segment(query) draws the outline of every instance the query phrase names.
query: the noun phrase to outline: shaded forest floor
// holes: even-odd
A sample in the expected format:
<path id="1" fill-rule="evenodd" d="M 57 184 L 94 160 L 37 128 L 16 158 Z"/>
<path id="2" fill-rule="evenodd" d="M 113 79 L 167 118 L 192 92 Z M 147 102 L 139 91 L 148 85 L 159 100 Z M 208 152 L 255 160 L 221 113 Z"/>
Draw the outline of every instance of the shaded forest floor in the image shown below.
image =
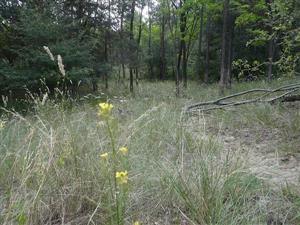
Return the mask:
<path id="1" fill-rule="evenodd" d="M 14 112 L 5 112 L 2 118 L 6 124 L 0 131 L 0 193 L 0 224 L 52 224 L 117 224 L 110 219 L 116 216 L 109 198 L 112 188 L 109 182 L 111 175 L 106 172 L 107 164 L 101 158 L 101 154 L 109 151 L 111 145 L 103 122 L 97 115 L 97 104 L 99 100 L 108 98 L 113 105 L 113 116 L 118 125 L 114 126 L 117 146 L 127 146 L 129 151 L 125 161 L 129 176 L 127 197 L 122 200 L 125 206 L 124 215 L 124 224 L 132 224 L 137 220 L 144 224 L 172 225 L 213 224 L 225 225 L 244 224 L 250 225 L 265 224 L 286 224 L 295 225 L 300 223 L 300 103 L 276 104 L 253 104 L 191 116 L 183 115 L 182 108 L 193 103 L 218 98 L 218 89 L 217 85 L 203 86 L 192 82 L 180 98 L 174 98 L 174 84 L 169 82 L 157 83 L 141 83 L 135 93 L 135 97 L 130 96 L 127 89 L 113 83 L 109 92 L 83 98 L 79 101 L 64 101 L 60 102 L 49 100 L 44 104 L 41 98 L 36 100 L 34 112 L 24 116 Z M 275 87 L 294 82 L 294 80 L 275 81 L 271 84 L 260 82 L 235 84 L 227 94 L 258 87 Z"/>

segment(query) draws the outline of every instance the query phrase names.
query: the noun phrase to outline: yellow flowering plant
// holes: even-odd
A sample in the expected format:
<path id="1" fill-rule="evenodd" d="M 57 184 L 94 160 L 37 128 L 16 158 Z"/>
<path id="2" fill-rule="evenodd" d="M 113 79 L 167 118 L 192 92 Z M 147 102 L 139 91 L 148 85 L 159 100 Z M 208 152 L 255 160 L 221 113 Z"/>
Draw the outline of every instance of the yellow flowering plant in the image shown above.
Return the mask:
<path id="1" fill-rule="evenodd" d="M 107 103 L 99 103 L 98 117 L 99 116 L 103 118 L 108 118 L 111 114 L 111 113 L 113 106 L 112 104 L 105 102 Z"/>
<path id="2" fill-rule="evenodd" d="M 115 176 L 119 184 L 127 184 L 128 180 L 128 172 L 125 170 L 126 171 L 116 172 L 116 175 Z"/>
<path id="3" fill-rule="evenodd" d="M 4 128 L 6 123 L 5 121 L 0 120 L 0 130 Z"/>
<path id="4" fill-rule="evenodd" d="M 108 159 L 108 153 L 106 152 L 102 154 L 100 154 L 101 159 L 106 160 Z"/>
<path id="5" fill-rule="evenodd" d="M 128 151 L 128 148 L 126 147 L 120 147 L 119 150 L 119 152 L 123 154 L 123 155 L 127 155 Z"/>
<path id="6" fill-rule="evenodd" d="M 110 185 L 112 206 L 111 210 L 112 212 L 111 224 L 115 225 L 116 224 L 120 225 L 124 224 L 126 199 L 127 199 L 128 181 L 128 171 L 124 169 L 126 169 L 127 165 L 127 161 L 120 157 L 118 153 L 125 155 L 128 153 L 128 148 L 124 146 L 119 148 L 117 152 L 116 147 L 116 126 L 115 121 L 112 115 L 113 104 L 107 102 L 105 103 L 100 103 L 98 106 L 98 112 L 97 114 L 104 123 L 103 123 L 106 128 L 109 139 L 110 140 L 111 152 L 105 152 L 100 154 L 100 159 L 106 162 L 105 166 L 101 169 L 105 169 L 108 175 L 108 184 Z"/>

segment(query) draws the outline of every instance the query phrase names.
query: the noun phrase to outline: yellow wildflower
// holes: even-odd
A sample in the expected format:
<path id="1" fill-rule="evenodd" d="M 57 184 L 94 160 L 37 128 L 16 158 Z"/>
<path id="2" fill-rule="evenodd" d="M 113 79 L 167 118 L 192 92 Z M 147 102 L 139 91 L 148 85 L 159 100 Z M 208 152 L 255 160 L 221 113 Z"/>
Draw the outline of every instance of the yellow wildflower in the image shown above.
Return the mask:
<path id="1" fill-rule="evenodd" d="M 132 224 L 135 225 L 140 225 L 142 224 L 138 221 L 136 221 Z"/>
<path id="2" fill-rule="evenodd" d="M 7 122 L 3 121 L 0 120 L 0 130 L 4 128 L 5 127 L 5 123 Z"/>
<path id="3" fill-rule="evenodd" d="M 121 184 L 127 184 L 128 180 L 128 172 L 125 170 L 126 171 L 116 172 L 115 178 L 116 176 L 117 181 Z"/>
<path id="4" fill-rule="evenodd" d="M 120 149 L 119 147 L 119 152 L 120 152 L 124 155 L 126 155 L 128 152 L 128 148 L 126 147 L 121 147 Z"/>
<path id="5" fill-rule="evenodd" d="M 109 103 L 100 103 L 99 105 L 99 109 L 98 114 L 100 117 L 104 117 L 104 118 L 109 116 L 113 107 L 113 105 Z"/>
<path id="6" fill-rule="evenodd" d="M 106 153 L 108 152 L 104 153 L 100 155 L 101 159 L 106 160 L 108 159 L 108 153 Z"/>

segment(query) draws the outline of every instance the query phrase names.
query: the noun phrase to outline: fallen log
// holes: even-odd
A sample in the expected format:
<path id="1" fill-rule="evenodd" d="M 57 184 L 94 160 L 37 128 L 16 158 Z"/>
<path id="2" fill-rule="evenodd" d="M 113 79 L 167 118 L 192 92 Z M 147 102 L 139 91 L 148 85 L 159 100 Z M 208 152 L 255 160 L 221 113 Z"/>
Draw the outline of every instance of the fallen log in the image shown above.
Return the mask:
<path id="1" fill-rule="evenodd" d="M 239 106 L 240 105 L 255 103 L 268 103 L 273 104 L 276 102 L 289 102 L 300 101 L 300 94 L 296 94 L 294 93 L 299 92 L 300 88 L 300 82 L 295 84 L 286 85 L 275 89 L 253 89 L 237 93 L 220 98 L 212 101 L 202 102 L 190 105 L 186 107 L 185 112 L 189 112 L 196 111 L 205 112 L 218 109 L 223 109 L 227 107 Z M 236 98 L 250 94 L 258 94 L 259 96 L 251 98 L 247 98 L 242 100 L 235 100 Z M 277 94 L 276 97 L 272 95 Z"/>

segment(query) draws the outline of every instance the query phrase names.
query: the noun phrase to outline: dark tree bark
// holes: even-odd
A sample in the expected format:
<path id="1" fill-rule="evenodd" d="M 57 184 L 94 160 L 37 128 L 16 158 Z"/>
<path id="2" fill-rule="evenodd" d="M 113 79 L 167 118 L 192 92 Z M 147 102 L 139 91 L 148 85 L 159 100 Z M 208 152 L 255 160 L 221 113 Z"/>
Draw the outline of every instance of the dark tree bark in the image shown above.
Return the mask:
<path id="1" fill-rule="evenodd" d="M 168 9 L 168 24 L 170 32 L 172 38 L 172 42 L 173 46 L 172 51 L 173 58 L 172 63 L 173 74 L 175 81 L 175 87 L 176 89 L 175 94 L 177 98 L 180 94 L 180 89 L 179 72 L 178 68 L 180 68 L 180 61 L 178 67 L 178 61 L 180 58 L 179 56 L 177 59 L 177 45 L 176 34 L 177 26 L 176 19 L 171 16 L 171 7 L 168 3 L 167 5 Z M 178 51 L 179 54 L 182 51 Z M 176 21 L 175 22 L 175 23 L 172 22 Z"/>
<path id="2" fill-rule="evenodd" d="M 202 48 L 202 44 L 203 28 L 203 21 L 204 9 L 204 5 L 201 6 L 200 17 L 200 26 L 199 30 L 198 45 L 197 63 L 196 70 L 196 74 L 198 74 L 199 80 L 200 82 L 202 78 L 201 73 L 201 60 Z"/>
<path id="3" fill-rule="evenodd" d="M 106 65 L 107 67 L 108 63 L 108 31 L 106 31 L 105 39 L 104 48 L 104 57 Z M 108 73 L 107 68 L 105 68 L 105 72 L 104 76 L 105 82 L 105 89 L 108 89 Z"/>
<path id="4" fill-rule="evenodd" d="M 228 74 L 226 70 L 229 68 L 227 68 L 228 64 L 227 62 L 228 52 L 228 24 L 229 4 L 229 0 L 224 0 L 223 17 L 223 21 L 222 40 L 222 47 L 221 52 L 222 50 L 221 60 L 220 79 L 220 84 L 219 82 L 220 88 L 220 94 L 223 95 L 224 95 L 224 90 L 228 80 L 227 75 Z"/>
<path id="5" fill-rule="evenodd" d="M 211 16 L 208 12 L 206 28 L 206 47 L 205 66 L 204 83 L 207 84 L 208 84 L 209 73 L 210 61 L 210 43 L 211 33 L 210 28 L 211 24 Z"/>
<path id="6" fill-rule="evenodd" d="M 140 59 L 139 61 L 140 46 L 142 31 L 142 16 L 144 7 L 144 3 L 142 6 L 140 15 L 139 20 L 139 28 L 138 32 L 137 47 L 137 59 L 136 72 L 135 70 L 136 74 L 136 85 L 138 86 L 139 70 L 139 65 Z"/>
<path id="7" fill-rule="evenodd" d="M 268 59 L 267 68 L 267 72 L 266 70 L 268 81 L 271 81 L 272 77 L 273 65 L 274 52 L 275 44 L 273 36 L 273 32 L 272 25 L 268 25 L 268 32 L 271 37 L 270 38 L 267 44 Z M 271 8 L 272 0 L 265 0 L 265 2 L 267 6 L 271 21 L 273 19 L 272 16 L 272 10 Z"/>
<path id="8" fill-rule="evenodd" d="M 234 36 L 234 16 L 229 14 L 229 20 L 228 37 L 228 52 L 227 61 L 228 59 L 227 67 L 227 71 L 226 69 L 227 75 L 226 74 L 227 80 L 227 84 L 226 84 L 228 88 L 231 88 L 232 80 L 232 70 L 233 52 L 233 46 L 234 40 L 233 42 Z"/>
<path id="9" fill-rule="evenodd" d="M 272 37 L 268 42 L 268 56 L 267 73 L 268 81 L 271 81 L 272 77 L 273 70 L 273 66 L 274 50 L 274 42 Z"/>
<path id="10" fill-rule="evenodd" d="M 181 44 L 183 45 L 182 48 L 182 66 L 183 82 L 183 87 L 186 88 L 187 88 L 187 52 L 186 43 L 185 41 Z"/>
<path id="11" fill-rule="evenodd" d="M 134 40 L 133 31 L 134 16 L 135 12 L 135 2 L 136 4 L 135 0 L 132 0 L 131 11 L 130 28 L 130 41 L 132 44 Z M 130 92 L 133 93 L 133 65 L 132 65 L 133 63 L 131 58 L 129 73 L 130 71 Z"/>
<path id="12" fill-rule="evenodd" d="M 124 28 L 124 18 L 125 4 L 124 0 L 122 0 L 121 16 L 120 21 L 120 40 L 123 40 L 124 36 L 123 38 Z M 121 55 L 120 53 L 121 59 L 121 66 L 122 70 L 123 80 L 125 80 L 126 76 L 125 66 L 124 59 L 124 49 L 125 48 L 121 47 Z"/>
<path id="13" fill-rule="evenodd" d="M 162 12 L 161 21 L 160 39 L 160 49 L 159 68 L 159 79 L 162 80 L 163 80 L 165 72 L 166 65 L 165 64 L 166 60 L 165 59 L 165 17 L 164 12 Z M 164 6 L 163 7 L 164 9 Z"/>
<path id="14" fill-rule="evenodd" d="M 152 17 L 151 12 L 152 14 L 152 9 L 151 0 L 148 0 L 148 11 L 149 21 L 149 25 L 148 30 L 149 28 L 148 46 L 148 74 L 150 79 L 152 79 L 154 78 L 153 74 L 153 70 L 152 55 Z"/>
<path id="15" fill-rule="evenodd" d="M 186 56 L 186 43 L 185 39 L 186 31 L 186 13 L 183 9 L 183 6 L 185 2 L 186 1 L 182 0 L 180 2 L 180 8 L 182 11 L 180 14 L 180 44 L 179 51 L 178 55 L 177 68 L 179 75 L 179 80 L 181 83 L 184 79 L 184 85 L 186 88 L 187 75 L 186 66 L 185 66 L 187 62 L 186 61 L 187 57 Z"/>
<path id="16" fill-rule="evenodd" d="M 105 88 L 108 89 L 108 53 L 109 55 L 108 51 L 110 39 L 110 29 L 109 31 L 111 24 L 111 4 L 110 0 L 108 2 L 108 27 L 106 28 L 105 35 L 104 52 L 104 57 L 106 65 L 105 72 Z"/>

